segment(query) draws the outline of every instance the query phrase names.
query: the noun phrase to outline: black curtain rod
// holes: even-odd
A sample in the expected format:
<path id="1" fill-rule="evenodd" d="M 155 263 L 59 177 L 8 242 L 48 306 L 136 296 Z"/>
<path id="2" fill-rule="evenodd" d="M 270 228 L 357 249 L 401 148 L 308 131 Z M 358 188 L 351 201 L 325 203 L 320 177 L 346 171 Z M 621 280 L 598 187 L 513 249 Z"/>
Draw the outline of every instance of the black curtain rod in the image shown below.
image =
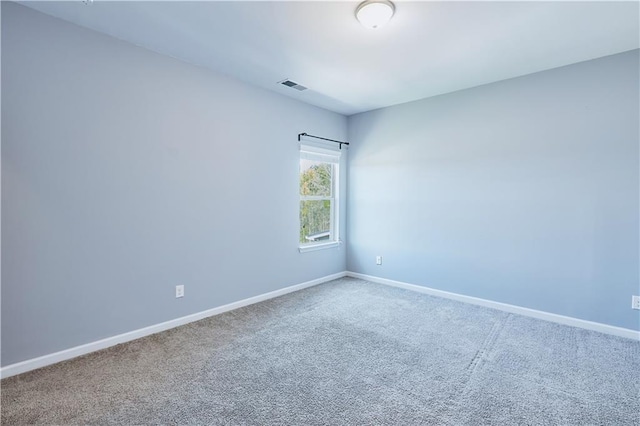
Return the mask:
<path id="1" fill-rule="evenodd" d="M 298 141 L 301 141 L 301 137 L 304 136 L 319 139 L 336 143 L 340 144 L 339 148 L 341 149 L 343 144 L 344 145 L 349 145 L 349 143 L 347 142 L 340 141 L 326 138 L 312 135 L 305 133 L 302 133 L 298 134 Z"/>

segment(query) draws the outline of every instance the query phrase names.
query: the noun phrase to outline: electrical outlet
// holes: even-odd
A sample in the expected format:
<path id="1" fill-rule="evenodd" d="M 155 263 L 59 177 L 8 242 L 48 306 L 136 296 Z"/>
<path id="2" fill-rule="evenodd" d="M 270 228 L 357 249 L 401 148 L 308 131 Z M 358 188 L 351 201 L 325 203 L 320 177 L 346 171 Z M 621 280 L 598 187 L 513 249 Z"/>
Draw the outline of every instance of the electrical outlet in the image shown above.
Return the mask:
<path id="1" fill-rule="evenodd" d="M 175 289 L 175 296 L 176 298 L 180 298 L 184 297 L 184 285 L 177 285 Z"/>
<path id="2" fill-rule="evenodd" d="M 376 265 L 382 265 L 382 256 L 376 256 Z"/>
<path id="3" fill-rule="evenodd" d="M 632 296 L 632 309 L 640 310 L 640 296 L 634 296 L 636 295 Z"/>

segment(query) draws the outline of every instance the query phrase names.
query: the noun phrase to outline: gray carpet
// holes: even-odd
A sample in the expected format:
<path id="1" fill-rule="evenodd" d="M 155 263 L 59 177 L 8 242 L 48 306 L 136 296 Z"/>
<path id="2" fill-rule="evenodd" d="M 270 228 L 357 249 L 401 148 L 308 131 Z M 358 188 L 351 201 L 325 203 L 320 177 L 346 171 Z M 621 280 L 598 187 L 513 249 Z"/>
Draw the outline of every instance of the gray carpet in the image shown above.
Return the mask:
<path id="1" fill-rule="evenodd" d="M 345 278 L 204 320 L 65 362 L 1 381 L 1 425 L 34 424 L 127 424 L 306 425 L 640 425 L 640 342 L 564 326 L 357 280 Z"/>

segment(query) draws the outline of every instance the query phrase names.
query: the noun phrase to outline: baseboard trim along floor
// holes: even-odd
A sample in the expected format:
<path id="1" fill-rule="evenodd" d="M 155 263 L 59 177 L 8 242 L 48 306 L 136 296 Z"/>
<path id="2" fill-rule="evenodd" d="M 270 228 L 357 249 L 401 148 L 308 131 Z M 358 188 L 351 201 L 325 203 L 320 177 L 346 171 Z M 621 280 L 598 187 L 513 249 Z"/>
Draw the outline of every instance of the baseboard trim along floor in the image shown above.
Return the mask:
<path id="1" fill-rule="evenodd" d="M 439 297 L 490 308 L 556 323 L 585 329 L 634 340 L 640 341 L 640 332 L 633 330 L 556 314 L 551 313 L 484 299 L 449 292 L 379 277 L 348 271 L 346 275 L 352 277 L 372 282 L 391 286 Z"/>
<path id="2" fill-rule="evenodd" d="M 616 336 L 640 341 L 640 332 L 633 330 L 527 308 L 459 294 L 389 279 L 348 271 L 344 271 L 242 300 L 143 328 L 39 357 L 9 365 L 0 369 L 0 378 L 5 378 L 33 370 L 100 350 L 157 333 L 206 318 L 320 284 L 346 276 L 426 294 L 481 306 L 561 324 L 599 332 Z"/>
<path id="3" fill-rule="evenodd" d="M 89 343 L 46 355 L 9 365 L 0 369 L 0 378 L 5 378 L 74 358 L 96 351 L 154 334 L 206 318 L 290 293 L 347 276 L 345 271 L 334 274 L 245 299 L 221 306 L 136 330 Z"/>

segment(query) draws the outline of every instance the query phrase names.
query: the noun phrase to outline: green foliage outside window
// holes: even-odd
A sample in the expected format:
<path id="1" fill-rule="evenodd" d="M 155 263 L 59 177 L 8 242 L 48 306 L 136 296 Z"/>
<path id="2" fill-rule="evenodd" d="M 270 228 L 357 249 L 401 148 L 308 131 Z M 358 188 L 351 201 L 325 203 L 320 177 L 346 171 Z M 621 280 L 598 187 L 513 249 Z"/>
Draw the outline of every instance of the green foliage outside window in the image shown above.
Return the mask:
<path id="1" fill-rule="evenodd" d="M 323 163 L 315 162 L 305 170 L 301 170 L 300 177 L 300 193 L 301 197 L 300 206 L 300 243 L 307 243 L 330 238 L 328 233 L 331 228 L 332 179 L 333 165 L 329 163 Z"/>

